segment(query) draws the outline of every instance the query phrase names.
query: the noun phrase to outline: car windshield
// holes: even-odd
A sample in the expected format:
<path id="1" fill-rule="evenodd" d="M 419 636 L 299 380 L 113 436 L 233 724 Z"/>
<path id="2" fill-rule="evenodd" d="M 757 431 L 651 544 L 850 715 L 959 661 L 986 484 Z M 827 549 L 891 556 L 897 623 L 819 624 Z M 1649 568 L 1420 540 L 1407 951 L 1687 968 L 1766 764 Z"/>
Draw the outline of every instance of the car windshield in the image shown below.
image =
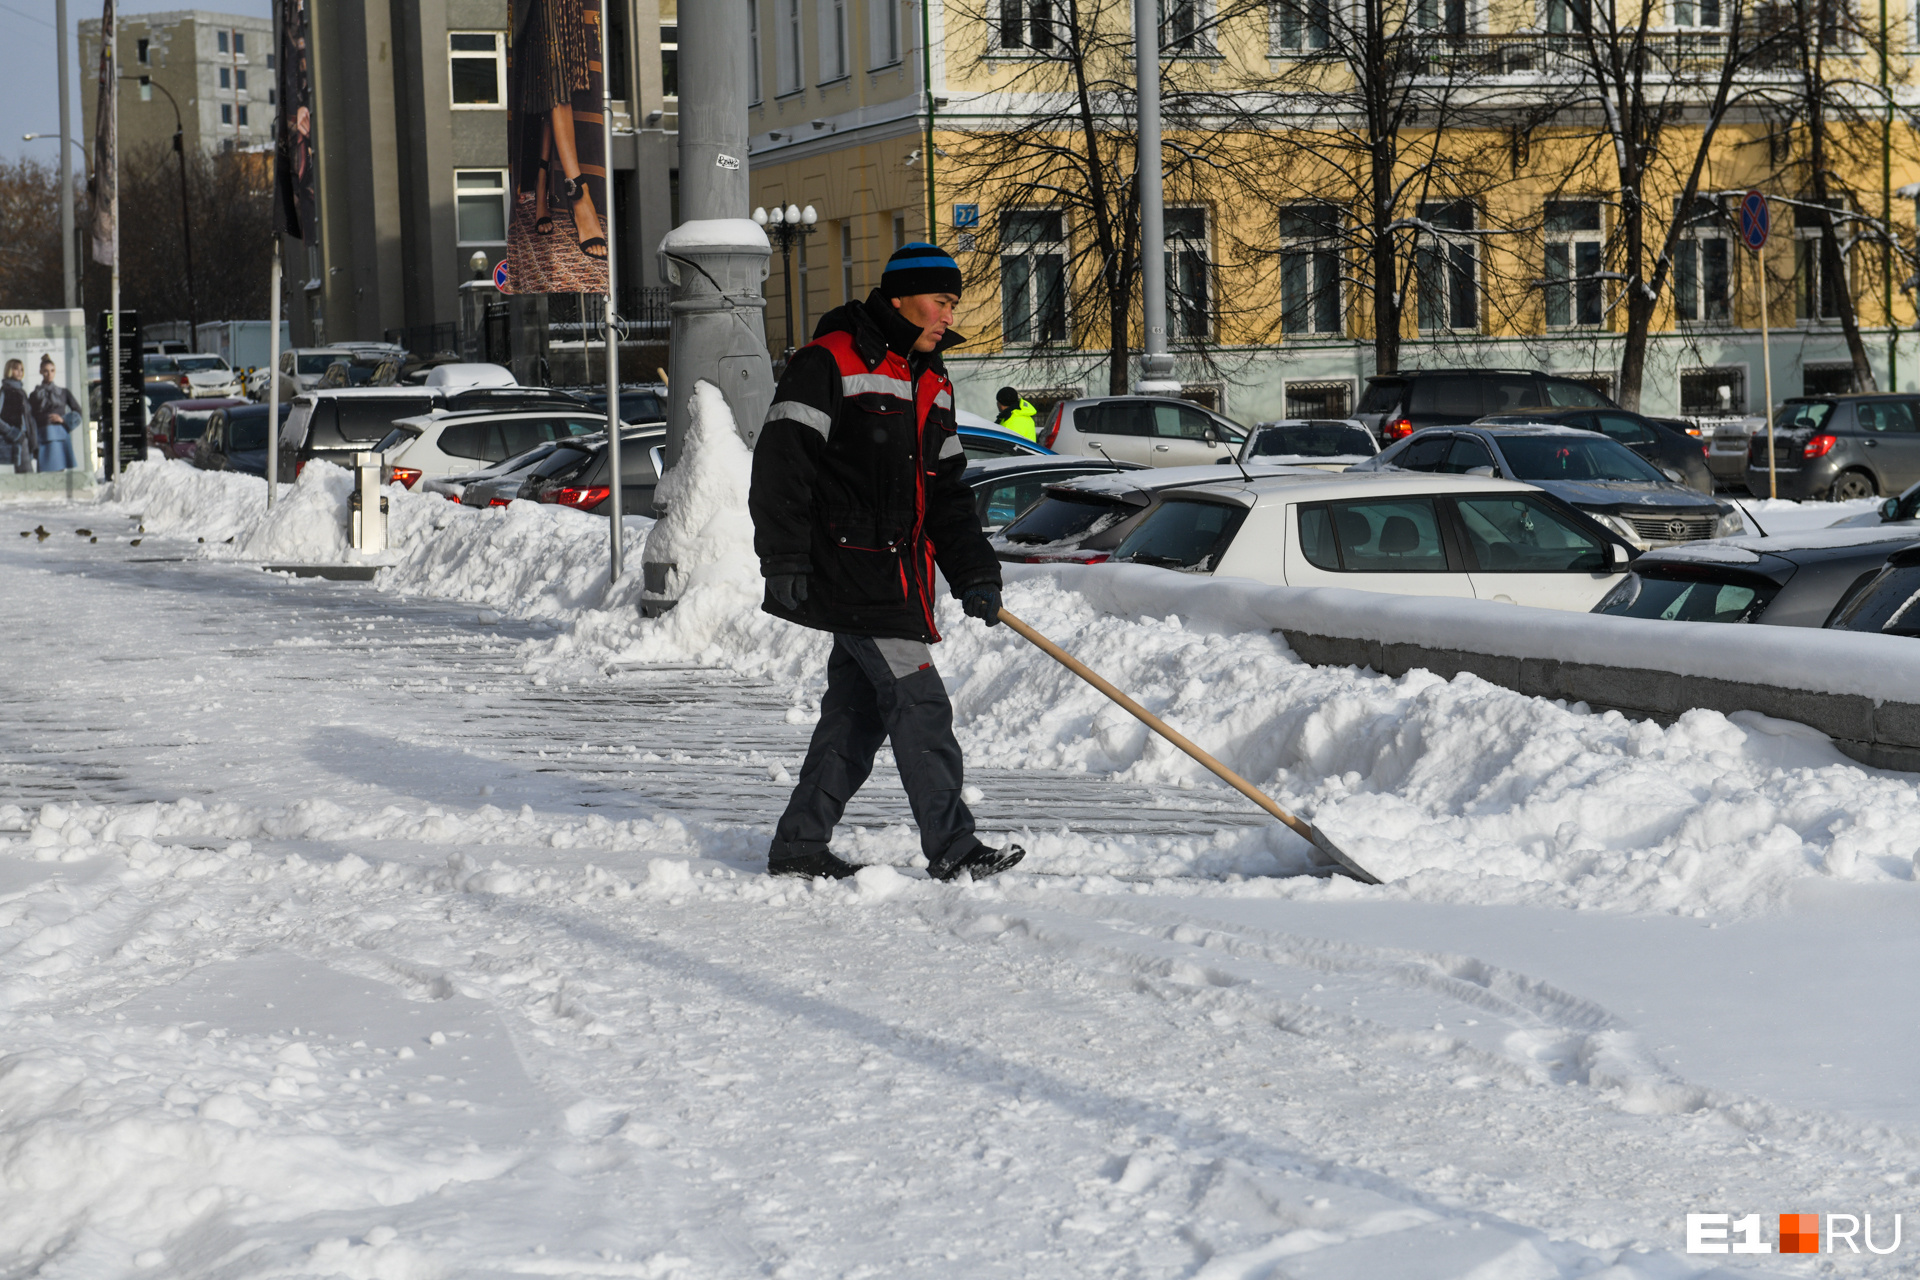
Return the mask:
<path id="1" fill-rule="evenodd" d="M 174 439 L 181 441 L 198 439 L 202 437 L 212 416 L 212 410 L 196 412 L 174 410 L 172 419 Z"/>
<path id="2" fill-rule="evenodd" d="M 1619 616 L 1666 620 L 1730 623 L 1750 622 L 1760 616 L 1778 588 L 1749 581 L 1724 581 L 1705 578 L 1668 579 L 1632 573 L 1595 608 L 1594 612 Z"/>
<path id="3" fill-rule="evenodd" d="M 189 355 L 178 357 L 178 366 L 182 371 L 189 372 L 212 370 L 227 370 L 227 365 L 224 359 L 217 355 Z"/>
<path id="4" fill-rule="evenodd" d="M 1257 430 L 1252 447 L 1252 456 L 1296 456 L 1313 457 L 1370 456 L 1376 452 L 1371 435 L 1362 428 L 1334 422 L 1314 422 L 1263 427 Z"/>
<path id="5" fill-rule="evenodd" d="M 267 447 L 267 420 L 265 412 L 261 411 L 243 416 L 231 416 L 228 421 L 227 434 L 227 452 L 264 451 Z"/>
<path id="6" fill-rule="evenodd" d="M 144 395 L 150 407 L 169 401 L 187 398 L 185 394 L 175 383 L 167 382 L 148 383 L 144 388 Z"/>
<path id="7" fill-rule="evenodd" d="M 335 353 L 304 353 L 297 356 L 297 373 L 304 375 L 322 375 L 335 362 L 345 358 Z"/>
<path id="8" fill-rule="evenodd" d="M 1118 522 L 1132 509 L 1114 496 L 1068 491 L 1051 492 L 1005 529 L 1004 536 L 1008 542 L 1030 545 L 1050 544 L 1091 535 Z"/>
<path id="9" fill-rule="evenodd" d="M 1786 401 L 1776 413 L 1774 425 L 1776 431 L 1819 431 L 1834 411 L 1834 403 L 1825 401 Z"/>
<path id="10" fill-rule="evenodd" d="M 1199 572 L 1211 572 L 1245 518 L 1246 507 L 1191 499 L 1169 498 L 1126 538 L 1114 555 L 1117 560 Z"/>
<path id="11" fill-rule="evenodd" d="M 373 451 L 384 453 L 413 438 L 415 433 L 405 429 L 396 427 L 373 446 Z"/>
<path id="12" fill-rule="evenodd" d="M 571 444 L 566 447 L 558 447 L 547 457 L 540 461 L 530 469 L 530 474 L 537 478 L 550 478 L 564 474 L 588 461 L 594 455 L 585 448 L 575 447 Z"/>
<path id="13" fill-rule="evenodd" d="M 1831 624 L 1833 628 L 1907 636 L 1920 636 L 1920 564 L 1894 564 L 1888 566 L 1850 601 Z"/>
<path id="14" fill-rule="evenodd" d="M 1498 447 L 1505 458 L 1512 478 L 1528 481 L 1606 481 L 1665 482 L 1663 474 L 1618 443 L 1601 436 L 1540 435 L 1505 435 L 1498 437 Z"/>
<path id="15" fill-rule="evenodd" d="M 146 355 L 144 359 L 144 370 L 146 374 L 152 375 L 178 374 L 181 366 L 174 357 L 163 355 Z"/>
<path id="16" fill-rule="evenodd" d="M 1386 412 L 1399 404 L 1404 387 L 1404 380 L 1376 378 L 1369 382 L 1362 395 L 1356 412 Z"/>

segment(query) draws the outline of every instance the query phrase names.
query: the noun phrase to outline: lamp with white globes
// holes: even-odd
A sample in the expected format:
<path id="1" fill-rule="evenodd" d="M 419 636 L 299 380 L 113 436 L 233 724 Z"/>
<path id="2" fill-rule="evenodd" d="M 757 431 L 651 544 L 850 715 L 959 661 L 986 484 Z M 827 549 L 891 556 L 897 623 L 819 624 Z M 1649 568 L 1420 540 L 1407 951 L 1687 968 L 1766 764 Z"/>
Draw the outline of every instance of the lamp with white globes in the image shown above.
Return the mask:
<path id="1" fill-rule="evenodd" d="M 772 208 L 756 207 L 752 214 L 753 221 L 767 231 L 771 240 L 780 247 L 783 257 L 783 283 L 785 291 L 785 330 L 786 344 L 781 361 L 790 359 L 795 349 L 793 292 L 791 262 L 794 245 L 815 232 L 818 216 L 816 209 L 810 204 L 803 208 L 791 203 L 783 207 L 777 205 Z"/>

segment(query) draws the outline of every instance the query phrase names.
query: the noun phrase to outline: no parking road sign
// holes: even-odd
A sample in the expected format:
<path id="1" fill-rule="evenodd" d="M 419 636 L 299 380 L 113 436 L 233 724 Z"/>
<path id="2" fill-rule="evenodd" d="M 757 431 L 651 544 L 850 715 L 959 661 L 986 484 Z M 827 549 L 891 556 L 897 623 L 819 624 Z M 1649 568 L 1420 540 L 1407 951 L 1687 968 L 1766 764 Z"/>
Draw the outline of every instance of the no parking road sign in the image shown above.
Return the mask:
<path id="1" fill-rule="evenodd" d="M 1756 190 L 1750 190 L 1744 197 L 1738 209 L 1738 222 L 1741 239 L 1749 250 L 1758 253 L 1766 243 L 1770 232 L 1770 209 L 1765 196 Z"/>

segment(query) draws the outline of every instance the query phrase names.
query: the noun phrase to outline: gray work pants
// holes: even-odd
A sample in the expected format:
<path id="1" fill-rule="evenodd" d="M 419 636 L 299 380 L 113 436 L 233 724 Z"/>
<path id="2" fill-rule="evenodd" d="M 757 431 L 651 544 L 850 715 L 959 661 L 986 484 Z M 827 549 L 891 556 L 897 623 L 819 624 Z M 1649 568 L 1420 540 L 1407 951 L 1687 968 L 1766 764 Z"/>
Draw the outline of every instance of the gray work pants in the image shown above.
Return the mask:
<path id="1" fill-rule="evenodd" d="M 970 851 L 975 843 L 973 817 L 962 799 L 963 759 L 952 729 L 952 708 L 927 646 L 921 642 L 835 633 L 821 715 L 787 809 L 777 824 L 771 851 L 773 858 L 804 856 L 825 850 L 848 802 L 868 777 L 880 743 L 891 740 L 899 773 L 920 831 L 922 851 L 932 863 Z"/>

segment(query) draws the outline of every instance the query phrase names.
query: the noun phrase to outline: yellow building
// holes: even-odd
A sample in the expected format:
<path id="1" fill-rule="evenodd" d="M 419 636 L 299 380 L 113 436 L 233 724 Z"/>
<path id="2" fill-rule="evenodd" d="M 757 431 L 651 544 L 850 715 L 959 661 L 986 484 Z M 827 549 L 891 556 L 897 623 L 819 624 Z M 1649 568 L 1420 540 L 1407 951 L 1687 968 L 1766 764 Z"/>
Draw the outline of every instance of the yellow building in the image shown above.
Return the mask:
<path id="1" fill-rule="evenodd" d="M 1332 0 L 1164 0 L 1169 327 L 1188 391 L 1242 420 L 1350 411 L 1379 360 L 1376 298 L 1399 298 L 1397 367 L 1536 367 L 1582 377 L 1616 394 L 1627 337 L 1628 258 L 1616 140 L 1586 78 L 1576 0 L 1418 0 L 1391 22 L 1396 74 L 1371 82 Z M 1132 158 L 1128 0 L 1075 0 L 1072 29 L 1058 0 L 754 0 L 754 81 L 750 119 L 754 202 L 815 209 L 815 230 L 776 250 L 768 291 L 769 348 L 804 342 L 824 311 L 870 291 L 890 251 L 911 239 L 934 239 L 955 253 L 971 285 L 959 326 L 971 340 L 948 357 L 964 409 L 990 414 L 994 388 L 1009 383 L 1039 397 L 1105 393 L 1112 384 L 1110 263 L 1138 261 L 1125 229 Z M 1759 269 L 1736 239 L 1735 203 L 1750 186 L 1774 196 L 1768 262 L 1774 398 L 1853 385 L 1854 369 L 1839 312 L 1852 299 L 1866 359 L 1881 389 L 1920 387 L 1920 341 L 1914 340 L 1914 195 L 1920 152 L 1904 125 L 1883 130 L 1865 110 L 1835 112 L 1827 142 L 1847 288 L 1824 270 L 1807 170 L 1805 110 L 1794 111 L 1796 41 L 1774 28 L 1733 30 L 1735 0 L 1666 0 L 1637 54 L 1651 69 L 1648 107 L 1670 109 L 1640 184 L 1647 210 L 1641 273 L 1652 276 L 1671 223 L 1681 222 L 1647 325 L 1640 403 L 1645 412 L 1706 417 L 1758 413 L 1762 398 Z M 1363 157 L 1382 134 L 1351 108 L 1382 86 L 1399 95 L 1392 210 L 1373 226 Z M 1873 82 L 1879 75 L 1877 13 L 1859 30 L 1826 33 L 1830 72 Z M 1744 59 L 1700 167 L 1692 215 L 1677 210 L 1727 51 Z M 1920 36 L 1895 0 L 1886 79 L 1893 97 L 1910 99 L 1906 51 Z M 1902 249 L 1885 255 L 1860 219 L 1891 226 Z M 1130 292 L 1120 306 L 1137 357 L 1140 307 Z"/>

